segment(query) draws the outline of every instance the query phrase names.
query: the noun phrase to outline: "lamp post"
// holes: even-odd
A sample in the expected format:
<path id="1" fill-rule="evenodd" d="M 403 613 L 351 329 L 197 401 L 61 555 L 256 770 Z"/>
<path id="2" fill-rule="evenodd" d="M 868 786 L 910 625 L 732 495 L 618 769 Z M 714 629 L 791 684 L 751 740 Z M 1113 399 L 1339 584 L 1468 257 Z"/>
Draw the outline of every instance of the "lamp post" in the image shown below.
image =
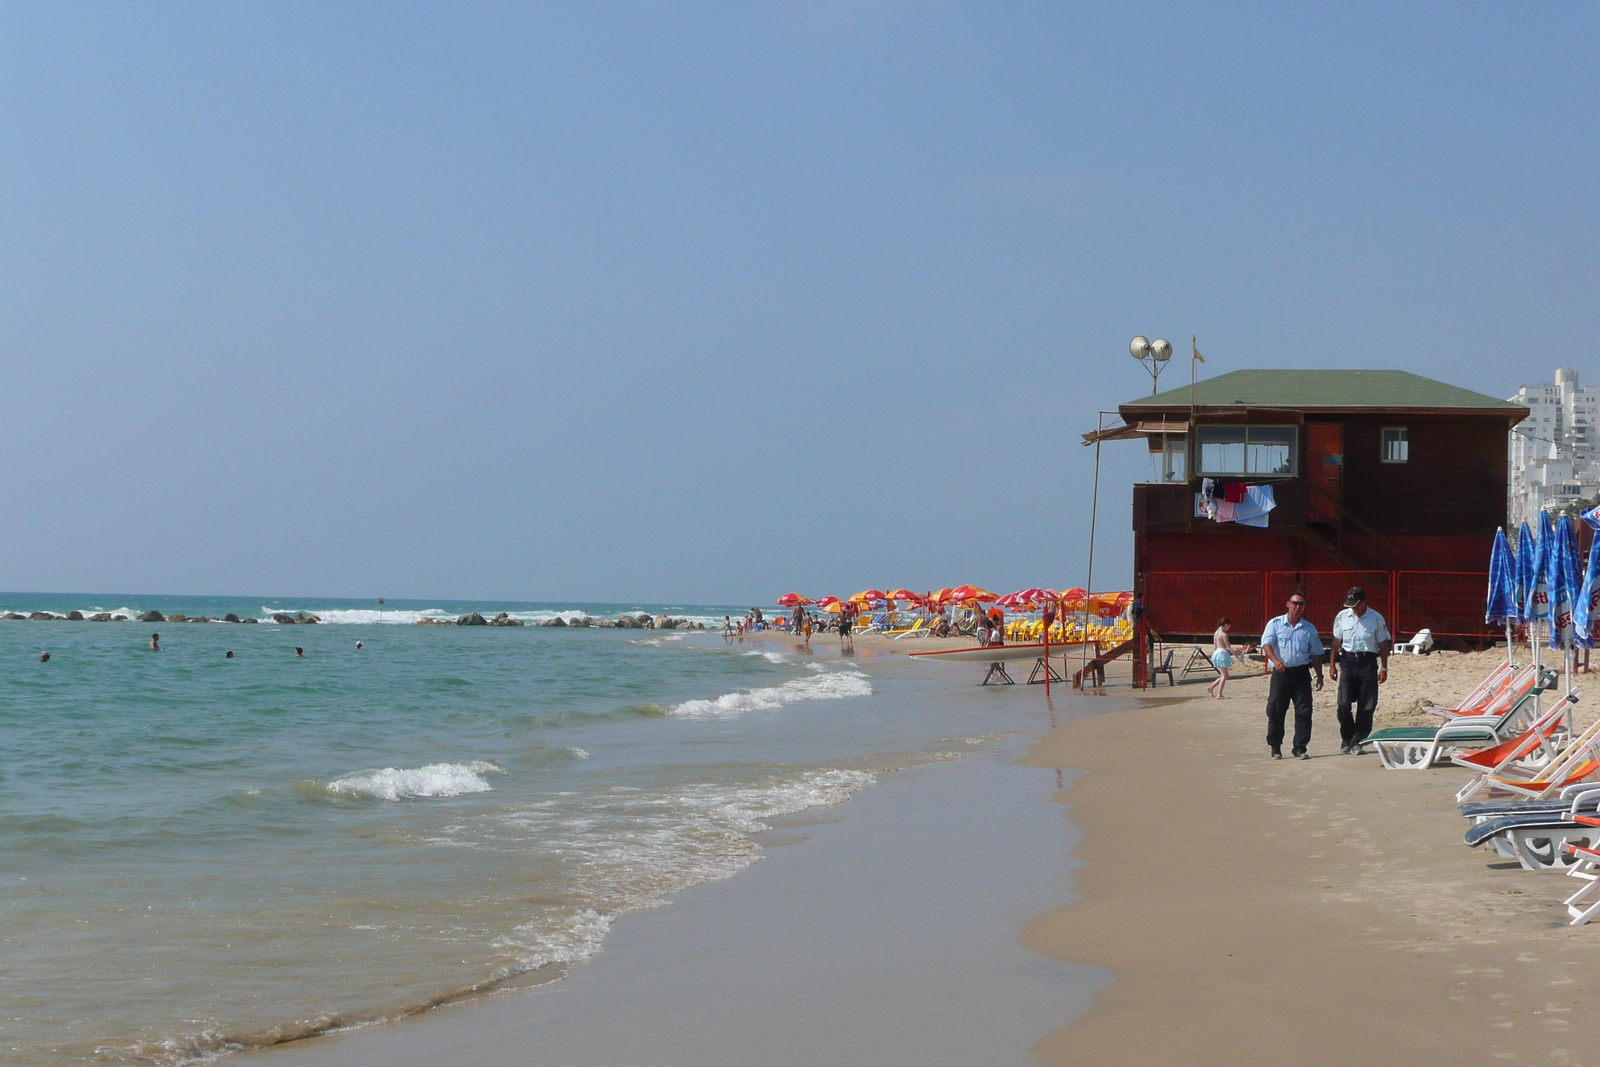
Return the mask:
<path id="1" fill-rule="evenodd" d="M 1172 354 L 1172 345 L 1162 338 L 1151 342 L 1141 335 L 1132 339 L 1129 346 L 1130 354 L 1143 365 L 1152 378 L 1152 397 L 1157 391 L 1157 382 L 1159 375 L 1167 366 Z"/>

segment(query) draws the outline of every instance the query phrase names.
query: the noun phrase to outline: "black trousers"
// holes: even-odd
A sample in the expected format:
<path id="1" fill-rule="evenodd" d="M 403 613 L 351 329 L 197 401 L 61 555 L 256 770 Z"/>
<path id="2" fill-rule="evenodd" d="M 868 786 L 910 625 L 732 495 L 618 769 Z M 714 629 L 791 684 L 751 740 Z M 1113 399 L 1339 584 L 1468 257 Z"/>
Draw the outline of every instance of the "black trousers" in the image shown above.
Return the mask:
<path id="1" fill-rule="evenodd" d="M 1313 694 L 1311 665 L 1303 665 L 1272 672 L 1266 711 L 1268 723 L 1267 742 L 1273 748 L 1280 748 L 1284 739 L 1286 714 L 1292 700 L 1295 710 L 1295 726 L 1292 752 L 1300 752 L 1308 747 L 1312 732 Z"/>
<path id="2" fill-rule="evenodd" d="M 1342 743 L 1347 745 L 1367 737 L 1372 731 L 1373 720 L 1379 697 L 1378 660 L 1376 656 L 1364 655 L 1341 655 L 1339 663 L 1341 673 L 1338 686 L 1337 711 Z M 1352 705 L 1356 710 L 1352 716 Z"/>

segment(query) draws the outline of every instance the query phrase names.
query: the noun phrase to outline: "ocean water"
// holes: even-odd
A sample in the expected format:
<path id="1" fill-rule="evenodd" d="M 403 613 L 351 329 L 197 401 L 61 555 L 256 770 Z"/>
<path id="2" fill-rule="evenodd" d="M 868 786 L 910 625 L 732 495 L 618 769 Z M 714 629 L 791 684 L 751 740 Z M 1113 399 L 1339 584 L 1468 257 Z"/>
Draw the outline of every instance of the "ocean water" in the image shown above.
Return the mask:
<path id="1" fill-rule="evenodd" d="M 700 632 L 405 626 L 423 616 L 508 611 L 526 618 L 633 610 L 719 620 L 738 608 L 674 605 L 388 604 L 337 601 L 0 594 L 0 611 L 157 611 L 208 615 L 314 611 L 326 621 L 318 626 L 0 621 L 0 1063 L 192 1063 L 323 1031 L 367 1025 L 508 985 L 547 982 L 600 950 L 617 915 L 666 903 L 676 891 L 746 869 L 769 845 L 898 769 L 960 758 L 1037 719 L 1042 702 L 989 691 L 976 700 L 922 699 L 977 680 L 910 665 L 903 656 L 843 658 L 825 636 L 812 655 Z M 146 649 L 151 629 L 162 631 L 163 652 Z"/>

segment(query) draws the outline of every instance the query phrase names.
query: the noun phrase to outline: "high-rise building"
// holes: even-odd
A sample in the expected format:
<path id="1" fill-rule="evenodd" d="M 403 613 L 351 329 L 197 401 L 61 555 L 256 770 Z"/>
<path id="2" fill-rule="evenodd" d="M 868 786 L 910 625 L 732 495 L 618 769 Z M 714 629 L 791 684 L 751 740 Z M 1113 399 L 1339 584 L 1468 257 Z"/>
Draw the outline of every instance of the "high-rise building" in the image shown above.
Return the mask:
<path id="1" fill-rule="evenodd" d="M 1509 437 L 1508 512 L 1512 524 L 1537 518 L 1539 511 L 1555 509 L 1600 495 L 1600 388 L 1580 386 L 1576 369 L 1556 369 L 1554 382 L 1522 386 L 1509 401 L 1528 407 L 1529 417 L 1511 428 Z"/>

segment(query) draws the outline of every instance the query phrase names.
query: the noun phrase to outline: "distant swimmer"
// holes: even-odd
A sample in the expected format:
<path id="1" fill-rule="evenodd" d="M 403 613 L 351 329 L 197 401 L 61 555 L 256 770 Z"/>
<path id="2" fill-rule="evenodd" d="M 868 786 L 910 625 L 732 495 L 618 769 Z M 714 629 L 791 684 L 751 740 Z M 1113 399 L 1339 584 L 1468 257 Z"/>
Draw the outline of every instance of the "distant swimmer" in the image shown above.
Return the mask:
<path id="1" fill-rule="evenodd" d="M 384 605 L 386 602 L 385 598 L 381 597 L 377 599 L 380 605 Z"/>
<path id="2" fill-rule="evenodd" d="M 232 650 L 228 650 L 225 655 L 225 658 L 231 659 L 234 658 L 234 653 Z"/>
<path id="3" fill-rule="evenodd" d="M 44 663 L 49 661 L 52 655 L 47 651 L 40 653 L 39 662 Z"/>
<path id="4" fill-rule="evenodd" d="M 303 647 L 296 646 L 294 650 L 297 658 L 303 658 Z"/>
<path id="5" fill-rule="evenodd" d="M 159 633 L 153 633 L 150 640 L 149 645 L 150 650 L 159 652 L 161 649 L 159 641 L 160 637 Z"/>
<path id="6" fill-rule="evenodd" d="M 357 640 L 355 647 L 357 650 L 361 650 L 364 646 L 363 641 Z"/>

